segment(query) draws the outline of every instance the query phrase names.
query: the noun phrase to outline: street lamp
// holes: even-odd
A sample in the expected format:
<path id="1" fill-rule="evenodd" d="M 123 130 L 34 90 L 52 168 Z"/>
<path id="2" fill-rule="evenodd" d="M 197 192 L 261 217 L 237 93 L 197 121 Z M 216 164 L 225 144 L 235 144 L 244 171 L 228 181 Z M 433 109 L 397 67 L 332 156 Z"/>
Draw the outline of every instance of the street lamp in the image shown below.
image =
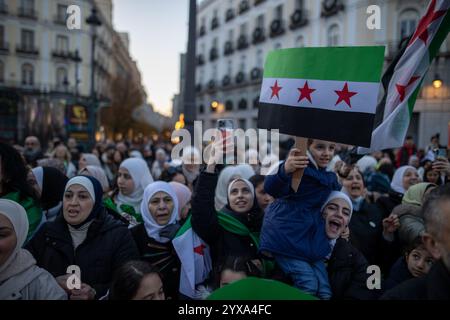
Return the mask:
<path id="1" fill-rule="evenodd" d="M 95 113 L 96 105 L 95 82 L 95 45 L 97 36 L 96 32 L 96 28 L 101 26 L 102 23 L 97 15 L 97 10 L 94 6 L 91 11 L 91 15 L 86 19 L 86 23 L 91 26 L 92 41 L 91 44 L 91 89 L 90 93 L 91 101 L 91 110 L 89 113 L 89 132 L 90 130 L 89 138 L 89 142 L 93 144 L 95 139 L 94 132 L 95 134 Z"/>
<path id="2" fill-rule="evenodd" d="M 75 63 L 75 97 L 77 100 L 78 96 L 78 86 L 80 82 L 79 77 L 79 64 L 82 60 L 79 54 L 78 48 L 75 52 L 74 57 L 73 55 L 72 59 Z"/>
<path id="3" fill-rule="evenodd" d="M 437 73 L 436 72 L 434 79 L 432 83 L 434 88 L 437 89 L 441 88 L 443 83 L 442 79 L 441 79 Z"/>

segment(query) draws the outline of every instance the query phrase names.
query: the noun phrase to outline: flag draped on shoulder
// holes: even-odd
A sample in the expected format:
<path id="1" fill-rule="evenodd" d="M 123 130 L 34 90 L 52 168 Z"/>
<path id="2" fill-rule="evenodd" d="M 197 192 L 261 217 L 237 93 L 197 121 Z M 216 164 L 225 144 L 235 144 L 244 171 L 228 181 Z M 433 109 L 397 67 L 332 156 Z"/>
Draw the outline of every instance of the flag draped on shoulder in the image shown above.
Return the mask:
<path id="1" fill-rule="evenodd" d="M 191 223 L 191 217 L 189 217 L 185 223 L 180 229 L 175 237 L 172 241 L 175 250 L 181 262 L 180 286 L 179 292 L 193 299 L 202 299 L 201 293 L 197 289 L 197 285 L 203 283 L 208 277 L 212 269 L 212 265 L 209 246 L 193 231 Z"/>
<path id="2" fill-rule="evenodd" d="M 260 104 L 258 120 L 258 127 L 264 129 L 279 129 L 280 133 L 309 138 L 314 138 L 361 146 L 370 146 L 370 142 L 377 102 L 385 50 L 383 46 L 369 46 L 367 47 L 341 47 L 297 48 L 277 50 L 270 52 L 266 60 L 260 96 Z"/>
<path id="3" fill-rule="evenodd" d="M 406 136 L 414 106 L 424 78 L 433 60 L 436 56 L 442 43 L 450 32 L 450 0 L 431 0 L 426 12 L 419 22 L 416 30 L 409 40 L 405 49 L 400 51 L 387 70 L 383 77 L 384 95 L 377 108 L 377 118 L 381 121 L 375 124 L 370 148 L 359 148 L 358 153 L 364 153 L 402 146 Z"/>

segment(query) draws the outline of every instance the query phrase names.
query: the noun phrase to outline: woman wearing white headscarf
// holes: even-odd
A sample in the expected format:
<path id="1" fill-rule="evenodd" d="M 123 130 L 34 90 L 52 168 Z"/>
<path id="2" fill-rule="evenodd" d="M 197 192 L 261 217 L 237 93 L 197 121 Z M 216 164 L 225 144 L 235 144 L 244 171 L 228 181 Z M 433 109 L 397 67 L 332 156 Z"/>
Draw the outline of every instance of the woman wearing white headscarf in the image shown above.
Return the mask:
<path id="1" fill-rule="evenodd" d="M 96 155 L 91 153 L 83 153 L 80 158 L 79 163 L 79 171 L 80 171 L 84 168 L 89 165 L 96 166 L 102 168 L 101 162 L 100 161 Z"/>
<path id="2" fill-rule="evenodd" d="M 397 205 L 401 204 L 403 196 L 409 187 L 420 182 L 419 175 L 417 169 L 411 166 L 402 166 L 395 171 L 391 184 L 391 189 L 388 196 L 379 198 L 377 201 L 377 203 L 381 208 L 383 212 L 383 218 L 388 217 L 392 211 Z"/>
<path id="3" fill-rule="evenodd" d="M 145 189 L 140 209 L 144 223 L 136 226 L 131 229 L 132 234 L 137 245 L 142 260 L 148 262 L 155 267 L 163 275 L 164 281 L 164 289 L 166 296 L 176 300 L 178 293 L 180 274 L 180 262 L 171 241 L 175 236 L 180 226 L 177 222 L 178 216 L 178 200 L 175 192 L 168 182 L 156 181 L 147 186 Z"/>
<path id="4" fill-rule="evenodd" d="M 167 161 L 167 155 L 164 149 L 160 148 L 156 150 L 155 155 L 155 160 L 152 165 L 151 173 L 153 177 L 158 180 L 160 177 L 162 172 L 165 168 L 165 165 Z"/>
<path id="5" fill-rule="evenodd" d="M 108 190 L 110 189 L 108 180 L 104 170 L 100 167 L 91 165 L 89 165 L 84 168 L 80 170 L 80 175 L 84 175 L 91 176 L 97 179 L 100 183 L 102 187 L 104 194 L 105 194 L 110 191 Z"/>
<path id="6" fill-rule="evenodd" d="M 231 181 L 237 178 L 242 178 L 247 180 L 255 174 L 254 170 L 250 165 L 246 164 L 243 164 L 235 166 L 228 166 L 223 169 L 220 173 L 215 191 L 215 210 L 221 210 L 227 203 L 227 196 L 228 186 Z"/>
<path id="7" fill-rule="evenodd" d="M 111 197 L 105 200 L 104 204 L 106 208 L 118 218 L 129 224 L 131 227 L 143 222 L 141 214 L 141 203 L 143 198 L 144 190 L 153 180 L 146 162 L 142 159 L 136 158 L 129 158 L 122 162 L 118 170 L 117 183 L 118 188 L 116 189 Z"/>
<path id="8" fill-rule="evenodd" d="M 26 250 L 22 248 L 28 232 L 28 221 L 26 213 L 22 206 L 15 202 L 4 199 L 0 199 L 0 230 L 2 230 L 2 237 L 0 237 L 0 246 L 2 249 L 0 252 L 0 300 L 66 300 L 67 296 L 65 292 L 57 283 L 53 276 L 45 270 L 36 266 L 36 262 L 32 255 Z"/>

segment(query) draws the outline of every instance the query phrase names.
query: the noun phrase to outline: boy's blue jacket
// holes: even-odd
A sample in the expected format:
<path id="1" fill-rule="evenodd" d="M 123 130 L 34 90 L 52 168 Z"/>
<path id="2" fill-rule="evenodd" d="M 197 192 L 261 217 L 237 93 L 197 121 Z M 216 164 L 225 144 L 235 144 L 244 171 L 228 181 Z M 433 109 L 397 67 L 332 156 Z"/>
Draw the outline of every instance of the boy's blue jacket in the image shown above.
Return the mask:
<path id="1" fill-rule="evenodd" d="M 284 161 L 280 164 L 278 174 L 266 176 L 264 187 L 265 191 L 277 199 L 266 209 L 260 237 L 260 251 L 282 255 L 309 262 L 315 262 L 324 258 L 330 253 L 331 248 L 325 230 L 325 222 L 320 211 L 331 191 L 341 189 L 335 173 L 328 172 L 324 169 L 318 169 L 310 156 L 310 162 L 303 175 L 298 191 L 294 192 L 291 186 L 291 177 L 284 172 Z"/>

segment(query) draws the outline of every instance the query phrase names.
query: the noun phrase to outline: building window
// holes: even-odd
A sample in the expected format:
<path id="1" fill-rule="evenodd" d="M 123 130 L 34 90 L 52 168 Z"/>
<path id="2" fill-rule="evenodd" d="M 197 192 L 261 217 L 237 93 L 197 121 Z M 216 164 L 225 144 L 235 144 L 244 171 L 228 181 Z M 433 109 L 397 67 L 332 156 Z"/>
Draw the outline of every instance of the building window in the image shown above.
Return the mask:
<path id="1" fill-rule="evenodd" d="M 282 20 L 283 14 L 283 5 L 278 5 L 275 9 L 275 19 L 278 20 Z"/>
<path id="2" fill-rule="evenodd" d="M 34 0 L 21 0 L 21 8 L 22 8 L 24 13 L 32 13 L 34 10 Z"/>
<path id="3" fill-rule="evenodd" d="M 204 105 L 203 104 L 199 106 L 199 114 L 203 114 L 204 112 Z"/>
<path id="4" fill-rule="evenodd" d="M 246 62 L 246 56 L 244 55 L 241 56 L 240 69 L 239 67 L 240 72 L 245 72 Z"/>
<path id="5" fill-rule="evenodd" d="M 240 26 L 240 35 L 242 36 L 246 36 L 247 32 L 247 25 L 248 24 L 244 23 Z"/>
<path id="6" fill-rule="evenodd" d="M 259 103 L 260 97 L 258 96 L 254 98 L 253 103 L 253 108 L 256 109 L 259 107 Z"/>
<path id="7" fill-rule="evenodd" d="M 227 100 L 225 103 L 225 110 L 228 111 L 233 111 L 233 102 L 231 100 Z"/>
<path id="8" fill-rule="evenodd" d="M 228 60 L 228 70 L 227 74 L 231 77 L 233 73 L 231 72 L 233 71 L 232 68 L 232 60 Z"/>
<path id="9" fill-rule="evenodd" d="M 246 128 L 246 119 L 239 119 L 239 128 L 245 130 Z"/>
<path id="10" fill-rule="evenodd" d="M 295 41 L 295 47 L 300 48 L 304 47 L 305 45 L 304 41 L 304 37 L 302 36 L 298 36 Z"/>
<path id="11" fill-rule="evenodd" d="M 67 83 L 68 76 L 67 71 L 67 69 L 62 67 L 59 67 L 56 72 L 56 83 L 59 89 L 60 88 L 64 88 L 65 82 Z"/>
<path id="12" fill-rule="evenodd" d="M 417 23 L 419 19 L 419 14 L 416 10 L 412 9 L 407 9 L 400 14 L 400 40 L 402 40 L 412 35 L 416 29 Z"/>
<path id="13" fill-rule="evenodd" d="M 304 0 L 296 0 L 295 3 L 295 9 L 298 10 L 302 10 L 304 5 Z"/>
<path id="14" fill-rule="evenodd" d="M 62 52 L 65 53 L 69 51 L 69 41 L 67 36 L 57 35 L 56 44 L 56 48 L 58 52 Z"/>
<path id="15" fill-rule="evenodd" d="M 336 24 L 334 24 L 328 28 L 327 43 L 328 46 L 338 46 L 340 43 L 340 37 L 339 26 Z"/>
<path id="16" fill-rule="evenodd" d="M 5 71 L 4 68 L 4 64 L 1 60 L 0 62 L 0 82 L 4 82 L 4 75 Z"/>
<path id="17" fill-rule="evenodd" d="M 257 19 L 256 24 L 258 29 L 259 28 L 264 29 L 264 15 L 262 14 L 258 16 Z"/>
<path id="18" fill-rule="evenodd" d="M 274 48 L 275 50 L 279 49 L 283 48 L 282 47 L 281 43 L 277 42 L 276 44 L 275 42 Z"/>
<path id="19" fill-rule="evenodd" d="M 21 40 L 22 48 L 28 51 L 32 51 L 34 48 L 34 32 L 30 30 L 22 29 L 21 34 Z"/>
<path id="20" fill-rule="evenodd" d="M 256 58 L 256 64 L 257 62 L 256 67 L 259 68 L 263 68 L 263 63 L 264 65 L 263 58 L 263 51 L 264 50 L 260 49 L 257 51 Z"/>
<path id="21" fill-rule="evenodd" d="M 230 42 L 234 41 L 233 40 L 233 31 L 231 28 L 228 33 L 228 37 Z"/>
<path id="22" fill-rule="evenodd" d="M 2 25 L 0 25 L 0 48 L 3 48 L 4 40 L 5 40 L 4 35 L 4 26 Z"/>
<path id="23" fill-rule="evenodd" d="M 243 98 L 239 101 L 238 108 L 240 110 L 246 110 L 247 108 L 247 100 Z"/>
<path id="24" fill-rule="evenodd" d="M 30 64 L 24 64 L 22 67 L 22 84 L 25 85 L 33 85 L 34 83 L 34 69 L 32 65 Z"/>
<path id="25" fill-rule="evenodd" d="M 57 9 L 57 17 L 59 21 L 66 21 L 67 11 L 68 6 L 66 5 L 58 4 Z"/>

